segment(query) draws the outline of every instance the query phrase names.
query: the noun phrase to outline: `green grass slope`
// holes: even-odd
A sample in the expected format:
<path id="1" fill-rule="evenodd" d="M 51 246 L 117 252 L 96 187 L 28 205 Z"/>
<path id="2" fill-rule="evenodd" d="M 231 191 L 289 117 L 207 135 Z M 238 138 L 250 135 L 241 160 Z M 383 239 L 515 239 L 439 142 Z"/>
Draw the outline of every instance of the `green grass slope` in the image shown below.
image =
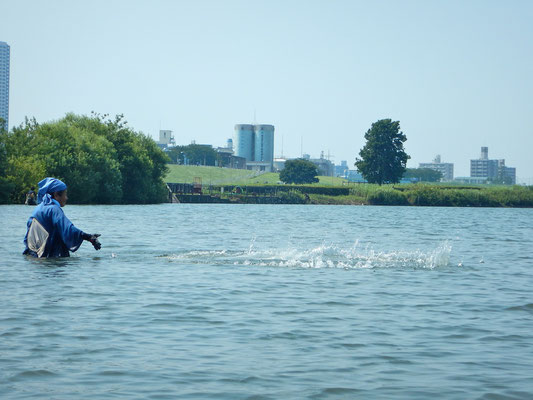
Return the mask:
<path id="1" fill-rule="evenodd" d="M 201 166 L 186 166 L 182 165 L 168 164 L 169 171 L 165 178 L 165 182 L 180 183 L 193 183 L 195 178 L 197 177 L 201 178 L 203 184 L 211 184 L 215 185 L 240 183 L 259 176 L 257 172 L 245 170 L 215 167 Z"/>
<path id="2" fill-rule="evenodd" d="M 195 177 L 201 178 L 203 184 L 221 185 L 225 184 L 230 185 L 252 185 L 257 184 L 261 185 L 265 184 L 272 185 L 278 184 L 279 180 L 279 173 L 263 173 L 246 170 L 203 166 L 186 166 L 182 165 L 168 164 L 169 171 L 165 178 L 165 182 L 180 183 L 193 183 Z M 342 186 L 344 181 L 343 178 L 318 176 L 319 180 L 318 185 Z"/>

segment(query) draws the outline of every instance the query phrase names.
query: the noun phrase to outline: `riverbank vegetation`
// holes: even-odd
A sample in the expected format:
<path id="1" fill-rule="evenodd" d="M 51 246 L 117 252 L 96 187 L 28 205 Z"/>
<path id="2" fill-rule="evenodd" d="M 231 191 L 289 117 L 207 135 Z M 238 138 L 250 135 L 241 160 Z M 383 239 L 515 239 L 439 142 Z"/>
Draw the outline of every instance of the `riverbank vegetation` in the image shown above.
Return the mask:
<path id="1" fill-rule="evenodd" d="M 437 183 L 375 184 L 349 182 L 340 178 L 319 176 L 319 183 L 297 185 L 293 184 L 282 184 L 277 173 L 266 173 L 260 174 L 250 171 L 213 167 L 169 165 L 169 172 L 165 178 L 167 182 L 193 183 L 195 177 L 200 179 L 205 192 L 230 199 L 234 202 L 265 202 L 259 197 L 279 197 L 279 202 L 274 198 L 273 203 L 363 205 L 441 206 L 462 207 L 533 207 L 533 187 L 501 185 L 474 185 Z"/>
<path id="2" fill-rule="evenodd" d="M 2 202 L 22 203 L 26 192 L 46 176 L 58 177 L 68 185 L 69 202 L 81 204 L 117 204 L 126 203 L 141 204 L 162 202 L 167 199 L 167 192 L 163 178 L 167 171 L 168 157 L 163 153 L 152 139 L 128 127 L 122 116 L 117 116 L 113 119 L 93 113 L 90 117 L 68 114 L 60 120 L 41 124 L 34 119 L 27 120 L 18 127 L 0 134 L 0 189 Z"/>
<path id="3" fill-rule="evenodd" d="M 466 207 L 533 207 L 533 187 L 513 186 L 460 186 L 433 184 L 380 185 L 369 184 L 360 184 L 350 188 L 350 195 L 337 198 L 332 196 L 318 196 L 310 195 L 311 201 L 320 204 L 357 204 L 380 205 L 427 206 Z"/>

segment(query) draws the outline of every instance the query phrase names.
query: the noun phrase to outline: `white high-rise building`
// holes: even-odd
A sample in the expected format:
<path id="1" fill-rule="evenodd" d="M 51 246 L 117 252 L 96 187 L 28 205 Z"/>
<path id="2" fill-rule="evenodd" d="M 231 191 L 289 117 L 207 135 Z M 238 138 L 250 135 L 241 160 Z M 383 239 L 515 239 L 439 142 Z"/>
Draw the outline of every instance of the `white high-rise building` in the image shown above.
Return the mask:
<path id="1" fill-rule="evenodd" d="M 5 125 L 4 126 L 7 131 L 9 124 L 9 88 L 10 66 L 10 47 L 7 43 L 0 41 L 0 116 L 4 121 Z"/>

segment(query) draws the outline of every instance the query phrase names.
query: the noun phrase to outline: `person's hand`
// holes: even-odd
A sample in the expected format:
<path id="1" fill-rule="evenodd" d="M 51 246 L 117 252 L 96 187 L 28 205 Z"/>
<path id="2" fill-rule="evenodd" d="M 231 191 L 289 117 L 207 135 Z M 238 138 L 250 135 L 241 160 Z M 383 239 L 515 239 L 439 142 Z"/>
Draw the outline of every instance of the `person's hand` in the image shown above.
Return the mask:
<path id="1" fill-rule="evenodd" d="M 95 249 L 96 250 L 100 250 L 101 248 L 101 244 L 98 239 L 99 236 L 102 236 L 99 234 L 93 234 L 89 240 Z"/>
<path id="2" fill-rule="evenodd" d="M 101 249 L 101 244 L 98 239 L 101 235 L 99 234 L 84 234 L 83 237 L 83 239 L 88 241 L 92 244 L 96 251 Z"/>

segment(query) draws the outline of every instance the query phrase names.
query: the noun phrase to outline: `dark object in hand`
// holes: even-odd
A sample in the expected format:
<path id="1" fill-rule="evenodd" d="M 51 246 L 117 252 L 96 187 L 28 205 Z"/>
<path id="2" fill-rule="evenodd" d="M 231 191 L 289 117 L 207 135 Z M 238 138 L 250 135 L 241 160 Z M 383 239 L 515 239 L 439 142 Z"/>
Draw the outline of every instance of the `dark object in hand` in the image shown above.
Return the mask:
<path id="1" fill-rule="evenodd" d="M 82 236 L 83 239 L 88 241 L 91 242 L 96 251 L 101 249 L 101 244 L 97 238 L 102 235 L 98 234 L 92 234 L 92 235 L 84 233 Z"/>

